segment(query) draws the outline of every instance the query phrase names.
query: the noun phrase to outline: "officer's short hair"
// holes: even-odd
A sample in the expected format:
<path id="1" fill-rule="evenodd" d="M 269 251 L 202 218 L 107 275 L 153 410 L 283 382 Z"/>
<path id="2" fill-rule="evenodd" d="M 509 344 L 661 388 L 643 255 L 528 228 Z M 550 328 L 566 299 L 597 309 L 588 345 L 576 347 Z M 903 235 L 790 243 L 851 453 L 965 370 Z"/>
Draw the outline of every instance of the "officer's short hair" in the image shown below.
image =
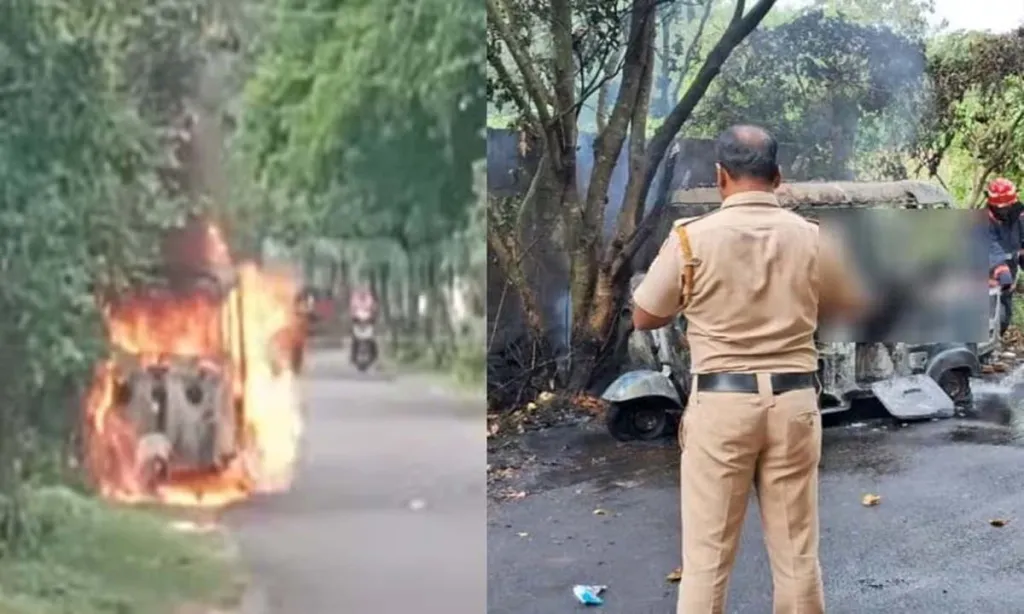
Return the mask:
<path id="1" fill-rule="evenodd" d="M 716 162 L 733 178 L 751 178 L 772 181 L 778 172 L 778 143 L 768 131 L 756 126 L 748 125 L 735 125 L 722 132 L 716 140 L 715 149 Z"/>

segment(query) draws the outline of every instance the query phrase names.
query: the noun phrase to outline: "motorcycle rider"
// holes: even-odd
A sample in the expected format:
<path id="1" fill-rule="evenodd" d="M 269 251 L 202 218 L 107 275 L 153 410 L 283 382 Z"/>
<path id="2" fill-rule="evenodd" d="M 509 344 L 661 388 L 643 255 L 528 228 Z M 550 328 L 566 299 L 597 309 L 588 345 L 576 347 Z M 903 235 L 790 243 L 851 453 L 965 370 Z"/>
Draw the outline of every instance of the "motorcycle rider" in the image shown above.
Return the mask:
<path id="1" fill-rule="evenodd" d="M 377 303 L 372 291 L 366 287 L 360 287 L 353 290 L 350 297 L 349 308 L 350 318 L 353 324 L 353 330 L 355 325 L 359 323 L 374 324 L 377 317 Z M 353 332 L 353 337 L 351 345 L 351 354 L 350 358 L 353 363 L 356 361 L 357 341 Z"/>
<path id="2" fill-rule="evenodd" d="M 1024 262 L 1024 222 L 1021 218 L 1024 208 L 1020 201 L 1016 185 L 1007 179 L 1001 177 L 995 179 L 988 184 L 986 192 L 988 224 L 990 241 L 990 284 L 1000 287 L 1001 318 L 1000 327 L 1000 334 L 1004 334 L 1010 323 L 1013 312 L 1013 295 L 1015 282 L 1019 268 Z"/>

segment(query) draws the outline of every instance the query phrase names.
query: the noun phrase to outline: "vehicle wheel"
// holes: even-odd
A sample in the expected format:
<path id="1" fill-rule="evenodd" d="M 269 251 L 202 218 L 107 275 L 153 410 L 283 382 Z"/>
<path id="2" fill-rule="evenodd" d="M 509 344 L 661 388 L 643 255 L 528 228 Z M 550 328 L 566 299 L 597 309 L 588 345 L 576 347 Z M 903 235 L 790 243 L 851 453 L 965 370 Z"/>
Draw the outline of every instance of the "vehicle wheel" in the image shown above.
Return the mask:
<path id="1" fill-rule="evenodd" d="M 612 403 L 606 415 L 606 426 L 613 437 L 620 441 L 632 441 L 636 440 L 647 441 L 655 440 L 665 435 L 668 429 L 669 417 L 665 407 L 648 400 L 623 403 Z"/>
<path id="2" fill-rule="evenodd" d="M 628 442 L 636 439 L 631 416 L 632 412 L 629 407 L 618 403 L 612 403 L 608 408 L 605 418 L 606 427 L 614 439 L 621 442 Z"/>
<path id="3" fill-rule="evenodd" d="M 937 382 L 943 390 L 953 401 L 956 407 L 961 408 L 969 405 L 972 401 L 972 397 L 969 379 L 969 371 L 965 369 L 952 369 L 946 371 L 938 378 Z"/>
<path id="4" fill-rule="evenodd" d="M 652 403 L 643 403 L 634 407 L 631 413 L 632 428 L 635 436 L 638 440 L 649 441 L 658 439 L 665 435 L 668 422 L 668 415 L 664 408 Z"/>

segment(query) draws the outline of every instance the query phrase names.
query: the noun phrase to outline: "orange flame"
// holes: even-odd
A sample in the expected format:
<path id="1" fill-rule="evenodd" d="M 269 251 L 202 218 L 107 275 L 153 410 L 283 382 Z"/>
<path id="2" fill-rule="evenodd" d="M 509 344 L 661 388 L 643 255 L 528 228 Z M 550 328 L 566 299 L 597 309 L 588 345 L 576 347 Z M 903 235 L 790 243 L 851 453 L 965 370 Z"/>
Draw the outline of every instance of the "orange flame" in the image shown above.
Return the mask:
<path id="1" fill-rule="evenodd" d="M 114 357 L 100 364 L 84 404 L 86 468 L 103 496 L 126 503 L 154 502 L 175 505 L 221 507 L 248 497 L 251 493 L 286 490 L 290 485 L 302 427 L 297 379 L 291 360 L 292 352 L 303 339 L 295 304 L 297 288 L 289 275 L 273 273 L 247 262 L 234 268 L 235 282 L 228 293 L 195 289 L 185 293 L 147 291 L 120 298 L 104 310 Z M 175 462 L 179 452 L 161 426 L 142 427 L 118 391 L 138 386 L 130 377 L 154 366 L 173 370 L 180 364 L 199 365 L 226 383 L 219 401 L 214 402 L 216 420 L 236 423 L 234 437 L 224 436 L 231 453 L 220 463 Z M 209 244 L 193 253 L 215 254 L 217 263 L 223 266 L 228 252 L 214 226 L 202 235 Z M 163 417 L 174 413 L 176 407 L 155 397 L 138 397 Z M 156 479 L 145 468 L 156 458 L 166 466 Z"/>

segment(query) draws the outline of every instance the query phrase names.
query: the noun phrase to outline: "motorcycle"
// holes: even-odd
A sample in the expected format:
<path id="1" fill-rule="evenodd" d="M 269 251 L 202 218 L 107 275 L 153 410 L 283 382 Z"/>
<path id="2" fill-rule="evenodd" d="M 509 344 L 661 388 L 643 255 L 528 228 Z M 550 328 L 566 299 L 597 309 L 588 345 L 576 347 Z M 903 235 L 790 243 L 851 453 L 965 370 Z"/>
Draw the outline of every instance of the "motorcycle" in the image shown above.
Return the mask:
<path id="1" fill-rule="evenodd" d="M 352 314 L 352 337 L 351 342 L 352 348 L 351 361 L 359 371 L 364 372 L 370 368 L 376 361 L 378 356 L 378 348 L 375 336 L 375 324 L 372 312 L 361 310 Z"/>

